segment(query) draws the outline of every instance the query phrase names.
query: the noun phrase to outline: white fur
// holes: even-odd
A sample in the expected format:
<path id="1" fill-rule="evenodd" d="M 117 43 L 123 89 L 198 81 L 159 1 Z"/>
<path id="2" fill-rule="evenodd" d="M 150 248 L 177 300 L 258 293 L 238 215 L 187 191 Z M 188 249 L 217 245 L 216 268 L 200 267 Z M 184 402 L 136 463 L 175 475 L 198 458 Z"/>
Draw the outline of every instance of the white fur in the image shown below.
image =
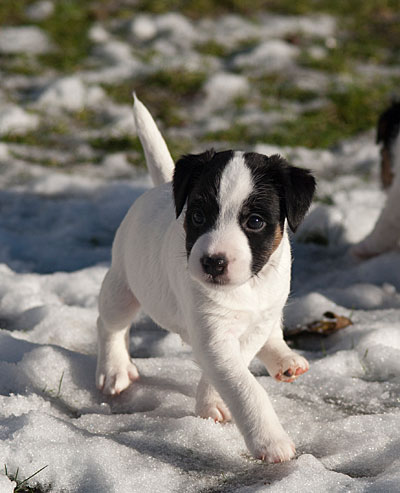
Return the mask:
<path id="1" fill-rule="evenodd" d="M 206 276 L 201 266 L 200 259 L 205 255 L 209 256 L 223 254 L 228 261 L 226 274 L 230 285 L 239 285 L 251 278 L 251 252 L 247 238 L 237 221 L 238 213 L 242 205 L 253 189 L 253 185 L 250 171 L 245 165 L 242 152 L 237 152 L 222 173 L 218 198 L 220 213 L 215 228 L 208 233 L 200 237 L 193 246 L 188 262 L 189 272 L 193 278 L 203 282 Z"/>
<path id="2" fill-rule="evenodd" d="M 148 168 L 154 185 L 157 186 L 172 180 L 174 165 L 173 161 L 166 144 L 151 115 L 147 109 L 134 93 L 134 109 L 133 114 L 137 132 L 142 143 Z"/>
<path id="3" fill-rule="evenodd" d="M 400 132 L 393 146 L 392 159 L 394 159 L 394 178 L 388 192 L 386 203 L 371 233 L 363 240 L 352 248 L 352 253 L 361 258 L 368 258 L 393 249 L 399 244 L 400 236 Z"/>
<path id="4" fill-rule="evenodd" d="M 294 445 L 283 429 L 265 391 L 248 369 L 249 363 L 257 354 L 275 378 L 289 381 L 308 368 L 307 361 L 291 351 L 283 340 L 281 325 L 282 310 L 289 292 L 291 261 L 290 247 L 286 230 L 280 244 L 257 277 L 251 277 L 249 263 L 251 259 L 249 248 L 234 220 L 237 211 L 251 190 L 251 175 L 244 165 L 242 155 L 238 152 L 229 164 L 222 179 L 221 214 L 215 231 L 199 239 L 189 258 L 189 272 L 203 251 L 211 252 L 223 249 L 238 264 L 230 274 L 233 281 L 226 290 L 203 282 L 194 271 L 189 275 L 186 257 L 183 214 L 175 220 L 171 183 L 165 183 L 144 193 L 131 208 L 117 232 L 112 251 L 112 265 L 103 282 L 99 301 L 97 386 L 108 394 L 118 394 L 139 376 L 129 356 L 128 337 L 130 325 L 140 307 L 165 329 L 176 332 L 192 346 L 194 354 L 203 371 L 197 394 L 196 412 L 203 417 L 210 417 L 218 421 L 229 420 L 232 415 L 251 453 L 256 457 L 271 462 L 289 460 L 294 454 Z M 136 101 L 134 109 L 136 121 L 145 126 L 139 130 L 145 150 L 155 126 L 148 112 L 143 119 L 144 106 Z M 151 166 L 168 161 L 162 154 Z M 288 368 L 293 371 L 293 377 L 282 377 Z M 240 269 L 246 273 L 241 278 Z"/>

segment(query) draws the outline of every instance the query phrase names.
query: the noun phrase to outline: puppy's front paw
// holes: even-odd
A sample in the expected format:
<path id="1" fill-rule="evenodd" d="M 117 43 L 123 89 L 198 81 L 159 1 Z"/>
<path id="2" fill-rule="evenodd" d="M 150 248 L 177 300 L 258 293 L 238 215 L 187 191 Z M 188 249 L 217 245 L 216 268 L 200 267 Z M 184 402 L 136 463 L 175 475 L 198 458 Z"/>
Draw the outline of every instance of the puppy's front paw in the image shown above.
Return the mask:
<path id="1" fill-rule="evenodd" d="M 99 364 L 96 373 L 96 385 L 99 390 L 108 395 L 117 395 L 130 386 L 129 385 L 140 377 L 135 365 L 130 361 L 117 365 L 103 364 L 105 365 Z"/>
<path id="2" fill-rule="evenodd" d="M 287 461 L 293 458 L 295 454 L 295 448 L 294 444 L 288 436 L 284 432 L 279 436 L 267 439 L 263 442 L 259 437 L 251 443 L 250 442 L 249 449 L 255 458 L 270 463 L 277 463 Z"/>
<path id="3" fill-rule="evenodd" d="M 303 374 L 308 371 L 309 367 L 308 361 L 303 357 L 293 352 L 286 356 L 275 361 L 269 364 L 267 368 L 271 376 L 274 376 L 275 380 L 286 382 L 290 382 L 294 381 L 297 377 Z"/>
<path id="4" fill-rule="evenodd" d="M 201 417 L 206 419 L 211 418 L 216 422 L 228 422 L 232 420 L 231 414 L 228 408 L 222 400 L 219 400 L 213 403 L 209 402 L 209 403 L 205 402 L 196 404 L 196 414 Z"/>

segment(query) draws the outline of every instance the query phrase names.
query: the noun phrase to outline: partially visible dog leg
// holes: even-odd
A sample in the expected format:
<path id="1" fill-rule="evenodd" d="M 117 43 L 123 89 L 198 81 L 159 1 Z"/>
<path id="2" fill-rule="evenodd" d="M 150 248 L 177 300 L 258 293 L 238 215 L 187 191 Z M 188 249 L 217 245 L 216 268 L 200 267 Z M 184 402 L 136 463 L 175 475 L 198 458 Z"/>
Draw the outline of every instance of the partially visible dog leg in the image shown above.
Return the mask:
<path id="1" fill-rule="evenodd" d="M 117 395 L 128 387 L 132 381 L 138 380 L 139 376 L 136 366 L 132 363 L 129 353 L 129 328 L 140 307 L 139 303 L 133 294 L 122 280 L 110 269 L 105 278 L 101 290 L 99 300 L 98 337 L 98 355 L 96 375 L 96 386 L 106 394 Z"/>
<path id="2" fill-rule="evenodd" d="M 394 178 L 392 183 L 388 191 L 386 203 L 372 231 L 360 242 L 354 245 L 351 249 L 352 254 L 362 259 L 367 259 L 399 247 L 400 233 L 400 133 L 393 144 L 392 151 Z"/>
<path id="3" fill-rule="evenodd" d="M 219 393 L 231 412 L 236 424 L 244 437 L 247 446 L 254 457 L 270 462 L 279 462 L 291 459 L 295 453 L 295 446 L 282 427 L 269 399 L 265 391 L 250 372 L 242 358 L 239 341 L 229 334 L 229 330 L 221 336 L 222 332 L 215 337 L 207 337 L 210 335 L 209 328 L 203 325 L 202 330 L 192 331 L 193 348 L 197 359 L 205 372 L 207 378 Z"/>
<path id="4" fill-rule="evenodd" d="M 257 356 L 265 365 L 270 375 L 277 380 L 287 382 L 292 382 L 299 376 L 308 371 L 309 367 L 307 360 L 290 349 L 284 340 L 282 330 L 280 324 L 275 326 L 267 341 L 258 353 Z"/>
<path id="5" fill-rule="evenodd" d="M 218 422 L 224 422 L 232 420 L 231 414 L 227 406 L 224 402 L 219 394 L 207 379 L 203 373 L 198 385 L 196 400 L 196 414 L 201 417 L 206 418 L 211 418 Z M 250 337 L 245 337 L 240 340 L 240 350 L 242 359 L 246 366 L 248 366 L 260 347 L 261 347 L 265 338 L 264 331 L 253 328 Z"/>
<path id="6" fill-rule="evenodd" d="M 247 366 L 256 354 L 266 367 L 271 376 L 277 380 L 287 382 L 292 382 L 299 376 L 307 371 L 309 367 L 307 360 L 290 349 L 284 341 L 280 321 L 276 323 L 268 341 L 262 347 L 260 351 L 257 349 L 263 344 L 259 342 L 264 337 L 262 331 L 259 332 L 259 338 L 253 331 L 251 339 L 244 339 L 240 341 L 240 348 L 242 359 Z M 216 422 L 226 422 L 232 419 L 231 414 L 227 406 L 215 388 L 209 382 L 203 373 L 198 385 L 196 400 L 196 407 L 195 411 L 197 415 L 203 418 L 211 418 Z"/>
<path id="7" fill-rule="evenodd" d="M 400 194 L 400 162 L 393 182 L 389 190 L 386 203 L 375 225 L 373 230 L 364 240 L 353 246 L 351 250 L 352 254 L 360 258 L 365 259 L 369 258 L 396 248 L 399 244 L 400 234 L 400 202 L 399 198 Z"/>
<path id="8" fill-rule="evenodd" d="M 226 422 L 231 421 L 231 414 L 228 408 L 214 387 L 209 382 L 203 373 L 199 382 L 197 390 L 195 414 L 203 418 L 211 418 L 216 422 Z"/>

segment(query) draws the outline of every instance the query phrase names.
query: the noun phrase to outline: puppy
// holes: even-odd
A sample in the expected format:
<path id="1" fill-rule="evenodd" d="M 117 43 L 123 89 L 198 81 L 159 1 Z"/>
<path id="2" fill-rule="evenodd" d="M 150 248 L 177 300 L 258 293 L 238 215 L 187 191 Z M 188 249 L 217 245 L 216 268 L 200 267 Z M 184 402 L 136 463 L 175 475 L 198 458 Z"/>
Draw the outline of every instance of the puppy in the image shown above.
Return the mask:
<path id="1" fill-rule="evenodd" d="M 378 121 L 377 142 L 381 144 L 381 181 L 384 188 L 388 190 L 386 203 L 372 231 L 367 237 L 357 244 L 352 247 L 351 252 L 356 256 L 363 259 L 369 258 L 393 249 L 399 244 L 400 236 L 400 103 L 393 103 L 388 109 L 383 112 Z"/>
<path id="2" fill-rule="evenodd" d="M 192 346 L 195 357 L 203 372 L 197 390 L 196 413 L 205 418 L 210 417 L 216 421 L 228 421 L 233 417 L 254 457 L 270 462 L 288 461 L 295 453 L 294 445 L 282 427 L 266 393 L 248 369 L 249 362 L 257 355 L 276 379 L 289 382 L 308 370 L 308 362 L 287 346 L 282 337 L 282 311 L 289 293 L 291 262 L 291 255 L 286 223 L 295 232 L 309 208 L 315 188 L 315 180 L 308 170 L 293 167 L 280 157 L 233 151 L 207 151 L 201 154 L 183 156 L 174 166 L 166 145 L 145 106 L 135 98 L 134 116 L 151 175 L 156 186 L 136 200 L 117 231 L 113 246 L 111 266 L 104 279 L 99 299 L 97 385 L 105 394 L 117 395 L 138 378 L 138 372 L 129 355 L 129 328 L 140 307 L 160 326 L 179 335 Z"/>

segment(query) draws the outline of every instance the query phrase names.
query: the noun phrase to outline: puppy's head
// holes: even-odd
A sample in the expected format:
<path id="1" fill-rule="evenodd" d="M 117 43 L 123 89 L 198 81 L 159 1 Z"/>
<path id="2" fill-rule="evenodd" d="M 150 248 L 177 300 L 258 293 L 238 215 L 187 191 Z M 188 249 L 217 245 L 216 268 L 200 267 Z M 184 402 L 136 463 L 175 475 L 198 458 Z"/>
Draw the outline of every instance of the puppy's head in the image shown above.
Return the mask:
<path id="1" fill-rule="evenodd" d="M 173 190 L 177 217 L 184 213 L 184 226 L 186 233 L 186 247 L 190 276 L 208 286 L 236 286 L 244 283 L 261 271 L 281 241 L 285 220 L 287 220 L 290 228 L 295 231 L 309 208 L 315 188 L 315 180 L 309 171 L 291 166 L 282 158 L 276 155 L 269 157 L 260 154 L 229 151 L 217 152 L 212 150 L 201 154 L 184 156 L 176 164 L 173 182 Z"/>

